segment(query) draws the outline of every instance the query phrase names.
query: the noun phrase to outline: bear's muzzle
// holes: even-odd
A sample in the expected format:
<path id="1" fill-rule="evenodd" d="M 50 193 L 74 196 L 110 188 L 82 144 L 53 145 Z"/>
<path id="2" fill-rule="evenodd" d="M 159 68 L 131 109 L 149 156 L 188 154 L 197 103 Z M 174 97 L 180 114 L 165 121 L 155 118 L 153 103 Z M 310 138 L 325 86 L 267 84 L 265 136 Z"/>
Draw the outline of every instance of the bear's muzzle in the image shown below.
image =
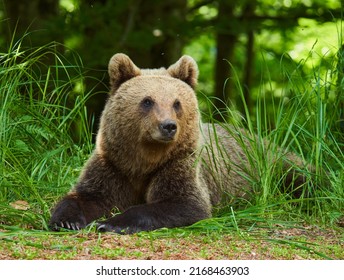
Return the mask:
<path id="1" fill-rule="evenodd" d="M 168 142 L 173 140 L 175 135 L 176 135 L 177 129 L 177 123 L 173 120 L 172 120 L 169 119 L 164 121 L 159 124 L 159 130 L 161 134 L 161 136 L 160 140 Z"/>

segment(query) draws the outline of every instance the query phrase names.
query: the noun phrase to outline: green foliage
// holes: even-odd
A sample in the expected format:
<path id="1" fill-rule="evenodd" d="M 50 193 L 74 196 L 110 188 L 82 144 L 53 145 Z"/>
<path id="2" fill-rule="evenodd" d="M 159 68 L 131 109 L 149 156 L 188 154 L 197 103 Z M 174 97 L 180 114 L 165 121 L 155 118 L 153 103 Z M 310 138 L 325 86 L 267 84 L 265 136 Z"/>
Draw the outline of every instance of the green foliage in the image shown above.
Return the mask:
<path id="1" fill-rule="evenodd" d="M 240 98 L 230 82 L 233 77 L 227 70 L 225 60 L 229 60 L 235 69 L 243 87 L 248 92 L 247 97 L 249 110 L 253 111 L 261 89 L 264 85 L 266 95 L 276 96 L 287 87 L 278 71 L 270 71 L 271 82 L 266 84 L 261 83 L 267 76 L 265 65 L 274 70 L 280 67 L 280 58 L 284 56 L 283 65 L 292 67 L 306 57 L 312 49 L 312 57 L 308 57 L 307 62 L 302 70 L 305 74 L 324 62 L 323 57 L 332 60 L 342 43 L 341 2 L 334 0 L 323 1 L 319 0 L 288 1 L 263 0 L 247 1 L 220 0 L 113 1 L 47 0 L 21 1 L 3 0 L 0 4 L 0 30 L 3 35 L 0 39 L 0 50 L 6 49 L 14 36 L 22 36 L 24 32 L 29 33 L 23 43 L 26 47 L 40 46 L 54 40 L 58 41 L 70 49 L 60 49 L 68 58 L 71 53 L 70 48 L 79 53 L 87 69 L 92 71 L 91 76 L 100 80 L 104 79 L 104 83 L 94 83 L 93 79 L 84 78 L 84 86 L 89 90 L 96 88 L 96 92 L 107 92 L 107 79 L 106 70 L 109 59 L 115 52 L 126 52 L 139 67 L 155 67 L 168 66 L 173 63 L 184 53 L 195 57 L 200 66 L 200 83 L 199 90 L 208 96 L 216 96 L 222 100 L 230 101 L 238 109 Z M 104 94 L 88 101 L 89 113 L 98 117 L 104 104 Z M 220 44 L 225 40 L 218 37 L 219 33 L 230 38 L 221 49 L 230 50 L 232 54 L 225 53 L 216 58 L 221 51 Z M 226 74 L 224 78 L 215 74 L 215 68 Z M 228 11 L 221 13 L 221 7 L 227 7 Z M 226 90 L 221 91 L 221 87 L 226 82 Z"/>
<path id="2" fill-rule="evenodd" d="M 343 100 L 341 87 L 335 81 L 339 62 L 334 57 L 331 61 L 324 59 L 321 67 L 317 67 L 307 74 L 302 70 L 306 68 L 307 58 L 294 66 L 281 67 L 285 81 L 285 88 L 280 96 L 272 97 L 266 93 L 263 85 L 258 94 L 254 114 L 249 112 L 238 76 L 233 68 L 235 83 L 245 110 L 245 115 L 241 115 L 229 105 L 226 106 L 227 111 L 223 116 L 228 116 L 229 120 L 223 117 L 221 124 L 214 118 L 214 114 L 222 115 L 220 111 L 204 113 L 204 118 L 224 127 L 241 146 L 250 164 L 247 180 L 254 188 L 251 200 L 230 198 L 231 203 L 219 211 L 226 216 L 232 217 L 233 208 L 240 214 L 243 208 L 248 222 L 259 212 L 258 218 L 273 220 L 277 218 L 296 221 L 305 220 L 313 222 L 335 223 L 344 215 L 344 152 L 343 133 L 341 125 L 342 104 Z M 290 162 L 300 173 L 307 177 L 307 181 L 303 186 L 300 198 L 296 198 L 280 189 L 285 175 L 281 169 L 281 158 L 287 152 L 293 153 L 309 165 L 301 169 L 298 162 Z M 232 219 L 229 229 L 237 227 L 236 221 Z M 272 83 L 272 79 L 262 80 L 262 85 Z M 212 103 L 214 99 L 204 96 L 208 103 Z M 230 158 L 226 151 L 222 151 L 222 156 Z M 244 127 L 248 130 L 245 134 L 240 130 Z M 236 164 L 229 161 L 229 169 L 231 164 Z M 330 74 L 333 78 L 329 79 Z M 210 108 L 213 106 L 204 106 Z"/>
<path id="3" fill-rule="evenodd" d="M 9 52 L 0 54 L 0 227 L 12 224 L 21 224 L 39 228 L 46 227 L 46 222 L 52 202 L 72 185 L 86 156 L 91 150 L 89 124 L 87 123 L 85 106 L 86 96 L 77 85 L 82 81 L 83 75 L 76 59 L 73 65 L 56 52 L 57 45 L 52 44 L 35 49 L 23 50 L 20 41 L 10 47 Z M 25 201 L 28 205 L 26 211 L 8 205 L 20 200 Z M 45 65 L 52 59 L 53 65 Z M 81 138 L 77 146 L 74 140 Z M 78 137 L 81 132 L 84 138 Z"/>

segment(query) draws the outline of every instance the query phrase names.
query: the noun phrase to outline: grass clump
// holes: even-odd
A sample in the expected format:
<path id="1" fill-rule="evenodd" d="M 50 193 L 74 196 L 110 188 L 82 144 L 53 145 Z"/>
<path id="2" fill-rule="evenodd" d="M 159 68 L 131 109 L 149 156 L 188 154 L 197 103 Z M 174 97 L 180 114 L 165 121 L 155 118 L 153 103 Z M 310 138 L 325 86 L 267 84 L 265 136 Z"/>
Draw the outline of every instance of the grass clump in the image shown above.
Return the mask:
<path id="1" fill-rule="evenodd" d="M 21 225 L 36 228 L 46 228 L 46 222 L 49 216 L 49 210 L 53 201 L 71 186 L 91 148 L 89 125 L 86 116 L 85 104 L 87 96 L 79 86 L 82 82 L 83 77 L 81 61 L 75 60 L 71 63 L 57 53 L 58 45 L 52 44 L 35 49 L 23 50 L 18 42 L 10 47 L 7 53 L 0 53 L 0 228 L 5 228 L 10 225 Z M 25 207 L 18 207 L 18 201 L 24 201 Z M 78 137 L 78 133 L 83 133 L 83 138 Z M 77 144 L 76 139 L 81 140 Z"/>
<path id="2" fill-rule="evenodd" d="M 241 147 L 248 161 L 248 170 L 242 170 L 247 181 L 253 188 L 250 200 L 239 199 L 232 201 L 236 204 L 226 205 L 220 211 L 221 215 L 232 217 L 231 227 L 237 228 L 237 222 L 234 218 L 233 209 L 240 216 L 246 212 L 248 222 L 254 217 L 259 217 L 266 221 L 280 219 L 330 224 L 334 225 L 344 216 L 344 159 L 343 98 L 342 74 L 338 71 L 338 64 L 342 61 L 333 59 L 338 63 L 322 65 L 307 76 L 298 72 L 307 61 L 301 61 L 292 72 L 285 72 L 286 84 L 284 92 L 278 97 L 269 97 L 262 86 L 258 95 L 256 106 L 250 110 L 247 106 L 241 86 L 237 81 L 237 91 L 241 97 L 245 113 L 241 116 L 232 106 L 226 105 L 226 112 L 207 113 L 206 118 L 212 122 L 220 125 L 225 128 Z M 285 191 L 283 185 L 287 174 L 282 168 L 282 159 L 288 152 L 297 156 L 297 160 L 287 163 L 306 178 L 297 197 Z M 213 107 L 212 98 L 206 98 L 206 102 L 210 103 L 209 108 Z M 300 76 L 303 76 L 304 82 L 300 84 Z M 326 79 L 330 72 L 333 79 Z M 226 151 L 222 149 L 222 154 L 226 155 Z M 237 163 L 229 162 L 229 166 Z M 222 117 L 223 122 L 217 122 Z M 235 75 L 234 79 L 239 80 Z"/>

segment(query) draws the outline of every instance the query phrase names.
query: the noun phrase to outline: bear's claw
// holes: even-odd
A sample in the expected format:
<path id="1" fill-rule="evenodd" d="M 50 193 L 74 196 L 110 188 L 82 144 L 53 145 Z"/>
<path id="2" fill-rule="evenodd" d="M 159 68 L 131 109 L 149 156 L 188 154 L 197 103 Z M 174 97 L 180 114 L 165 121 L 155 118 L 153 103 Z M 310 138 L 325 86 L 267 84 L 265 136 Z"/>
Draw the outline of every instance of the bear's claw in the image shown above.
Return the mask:
<path id="1" fill-rule="evenodd" d="M 98 224 L 97 225 L 97 231 L 102 232 L 113 232 L 115 233 L 124 235 L 125 234 L 132 234 L 138 231 L 126 226 L 125 228 L 118 226 L 112 226 L 111 224 L 107 223 L 100 223 Z"/>
<path id="2" fill-rule="evenodd" d="M 58 231 L 62 228 L 72 230 L 80 230 L 81 228 L 79 223 L 78 222 L 74 223 L 66 221 L 67 222 L 62 222 L 62 221 L 58 223 L 55 223 L 49 227 L 54 231 Z"/>

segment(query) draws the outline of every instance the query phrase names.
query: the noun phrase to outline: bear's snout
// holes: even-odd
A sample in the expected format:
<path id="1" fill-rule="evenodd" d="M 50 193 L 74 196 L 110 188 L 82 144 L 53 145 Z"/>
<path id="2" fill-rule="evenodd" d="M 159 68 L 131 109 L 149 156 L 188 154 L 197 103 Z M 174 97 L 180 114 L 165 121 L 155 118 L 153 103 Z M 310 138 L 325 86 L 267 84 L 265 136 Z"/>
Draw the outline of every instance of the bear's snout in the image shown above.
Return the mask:
<path id="1" fill-rule="evenodd" d="M 172 141 L 177 131 L 177 123 L 173 120 L 172 120 L 169 119 L 164 121 L 159 124 L 159 129 L 162 137 L 164 141 Z"/>

